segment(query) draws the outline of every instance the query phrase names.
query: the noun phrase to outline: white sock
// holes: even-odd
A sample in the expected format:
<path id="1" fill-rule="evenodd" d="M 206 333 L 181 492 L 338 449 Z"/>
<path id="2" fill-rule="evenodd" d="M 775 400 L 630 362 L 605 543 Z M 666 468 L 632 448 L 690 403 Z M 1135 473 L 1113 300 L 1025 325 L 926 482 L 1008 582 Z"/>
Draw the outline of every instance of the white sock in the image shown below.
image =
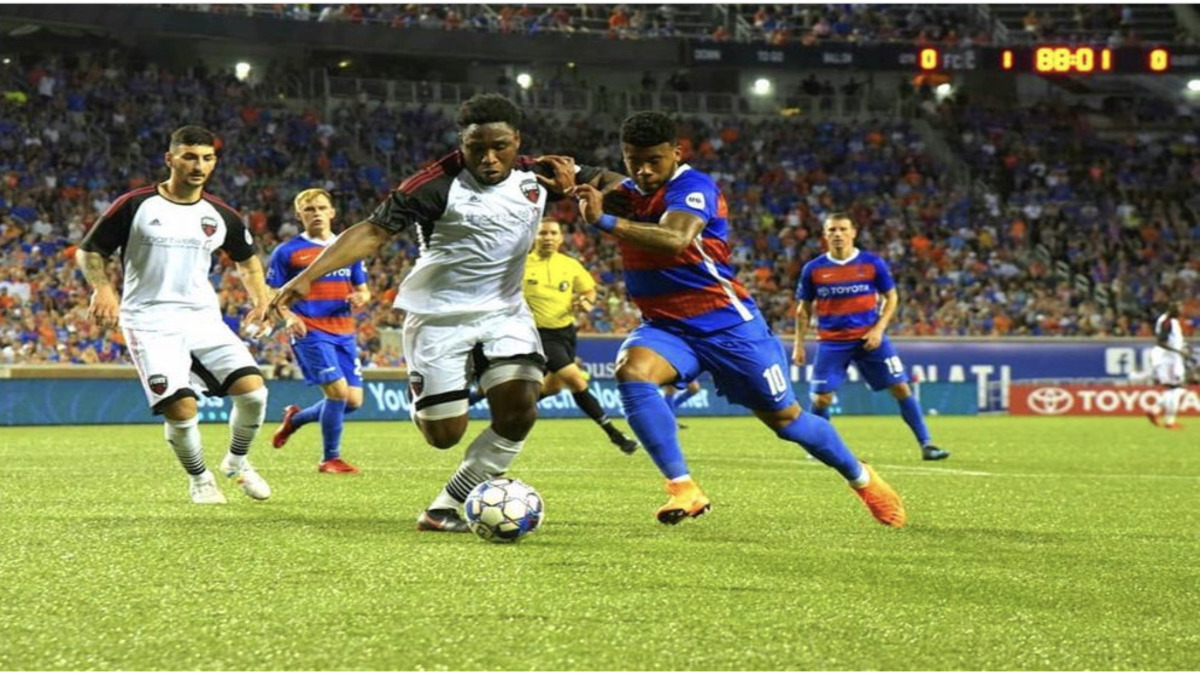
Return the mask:
<path id="1" fill-rule="evenodd" d="M 233 404 L 229 422 L 230 434 L 230 447 L 225 461 L 234 466 L 242 466 L 251 444 L 259 431 L 264 420 L 267 401 L 267 389 L 264 387 L 247 393 L 231 396 Z"/>
<path id="2" fill-rule="evenodd" d="M 165 419 L 164 424 L 165 438 L 174 451 L 182 466 L 189 475 L 196 477 L 204 474 L 206 470 L 203 454 L 201 438 L 198 427 L 198 415 L 186 420 L 177 420 Z"/>
<path id="3" fill-rule="evenodd" d="M 479 484 L 489 479 L 503 474 L 522 448 L 525 441 L 514 441 L 504 438 L 488 427 L 475 438 L 466 450 L 463 462 L 428 509 L 456 509 L 460 507 L 471 490 Z"/>
<path id="4" fill-rule="evenodd" d="M 1164 411 L 1164 423 L 1172 425 L 1175 421 L 1180 405 L 1181 399 L 1185 390 L 1179 387 L 1175 387 L 1167 391 L 1162 398 L 1162 408 Z"/>
<path id="5" fill-rule="evenodd" d="M 859 477 L 851 481 L 850 484 L 854 489 L 861 489 L 870 484 L 870 475 L 864 467 Z"/>

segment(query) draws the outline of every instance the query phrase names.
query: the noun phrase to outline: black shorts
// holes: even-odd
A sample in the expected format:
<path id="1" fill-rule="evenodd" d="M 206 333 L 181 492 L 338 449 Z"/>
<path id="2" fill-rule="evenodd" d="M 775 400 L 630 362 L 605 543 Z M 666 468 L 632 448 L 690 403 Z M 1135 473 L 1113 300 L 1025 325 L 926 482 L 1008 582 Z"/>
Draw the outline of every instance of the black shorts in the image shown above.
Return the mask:
<path id="1" fill-rule="evenodd" d="M 555 329 L 537 328 L 547 360 L 547 373 L 553 373 L 575 362 L 576 350 L 576 328 L 573 324 L 566 327 Z"/>

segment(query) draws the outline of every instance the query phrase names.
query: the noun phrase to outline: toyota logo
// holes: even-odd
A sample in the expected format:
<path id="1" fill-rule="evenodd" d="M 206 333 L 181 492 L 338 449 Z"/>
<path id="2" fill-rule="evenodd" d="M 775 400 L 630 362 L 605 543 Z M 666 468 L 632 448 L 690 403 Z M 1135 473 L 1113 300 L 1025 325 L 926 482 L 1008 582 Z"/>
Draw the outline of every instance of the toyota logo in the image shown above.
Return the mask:
<path id="1" fill-rule="evenodd" d="M 1041 415 L 1057 415 L 1064 414 L 1072 408 L 1074 403 L 1074 397 L 1069 391 L 1056 387 L 1043 387 L 1033 391 L 1028 395 L 1027 403 L 1031 410 Z"/>

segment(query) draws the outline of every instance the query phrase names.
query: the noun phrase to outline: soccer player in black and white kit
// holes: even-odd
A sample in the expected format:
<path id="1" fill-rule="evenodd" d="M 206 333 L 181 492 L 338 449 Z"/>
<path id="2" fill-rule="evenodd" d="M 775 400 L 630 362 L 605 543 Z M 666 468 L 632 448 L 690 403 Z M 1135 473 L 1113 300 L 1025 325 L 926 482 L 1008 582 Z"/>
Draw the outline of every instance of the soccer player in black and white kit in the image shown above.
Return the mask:
<path id="1" fill-rule="evenodd" d="M 165 436 L 190 478 L 190 497 L 196 504 L 220 504 L 226 501 L 204 461 L 197 410 L 197 391 L 233 398 L 229 450 L 220 465 L 221 472 L 236 483 L 251 499 L 266 500 L 272 491 L 245 457 L 263 422 L 267 393 L 262 375 L 243 341 L 223 322 L 217 295 L 208 278 L 214 252 L 222 248 L 234 261 L 254 306 L 246 317 L 247 324 L 256 325 L 264 320 L 270 297 L 250 233 L 234 209 L 202 189 L 217 164 L 214 134 L 198 126 L 183 126 L 172 133 L 165 161 L 170 170 L 169 180 L 121 195 L 85 236 L 75 257 L 93 291 L 88 314 L 104 326 L 119 323 L 152 411 L 165 417 Z M 120 251 L 124 281 L 120 301 L 106 270 L 106 258 Z"/>
<path id="2" fill-rule="evenodd" d="M 1155 324 L 1155 346 L 1151 352 L 1151 362 L 1154 379 L 1164 389 L 1160 404 L 1147 413 L 1148 420 L 1156 426 L 1174 430 L 1182 429 L 1182 425 L 1176 420 L 1182 398 L 1186 392 L 1187 368 L 1192 359 L 1185 340 L 1180 320 L 1182 313 L 1182 302 L 1171 301 L 1164 313 L 1157 317 Z"/>
<path id="3" fill-rule="evenodd" d="M 507 98 L 496 94 L 480 94 L 462 104 L 458 117 L 460 148 L 407 179 L 366 219 L 347 230 L 302 272 L 280 289 L 271 306 L 284 308 L 303 298 L 310 284 L 324 274 L 375 254 L 393 235 L 413 227 L 421 252 L 410 274 L 402 282 L 394 305 L 406 312 L 403 343 L 408 364 L 413 417 L 428 443 L 443 450 L 459 443 L 467 428 L 469 383 L 476 374 L 489 402 L 493 422 L 466 448 L 464 460 L 433 503 L 417 519 L 420 530 L 459 532 L 469 531 L 459 511 L 471 488 L 506 471 L 535 423 L 545 360 L 535 323 L 522 295 L 525 262 L 540 222 L 549 191 L 562 196 L 577 182 L 616 184 L 620 176 L 592 168 L 576 168 L 570 158 L 546 157 L 536 160 L 519 155 L 521 110 Z"/>

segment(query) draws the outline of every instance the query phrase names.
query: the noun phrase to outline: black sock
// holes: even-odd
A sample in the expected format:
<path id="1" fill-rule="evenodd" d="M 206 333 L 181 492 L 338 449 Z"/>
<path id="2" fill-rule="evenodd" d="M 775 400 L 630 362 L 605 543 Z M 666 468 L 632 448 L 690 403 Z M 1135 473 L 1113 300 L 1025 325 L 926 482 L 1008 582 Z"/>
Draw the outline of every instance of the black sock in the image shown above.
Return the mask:
<path id="1" fill-rule="evenodd" d="M 574 392 L 572 396 L 577 406 L 606 431 L 610 437 L 614 436 L 620 433 L 611 422 L 599 402 L 590 391 L 585 389 L 579 392 Z"/>

